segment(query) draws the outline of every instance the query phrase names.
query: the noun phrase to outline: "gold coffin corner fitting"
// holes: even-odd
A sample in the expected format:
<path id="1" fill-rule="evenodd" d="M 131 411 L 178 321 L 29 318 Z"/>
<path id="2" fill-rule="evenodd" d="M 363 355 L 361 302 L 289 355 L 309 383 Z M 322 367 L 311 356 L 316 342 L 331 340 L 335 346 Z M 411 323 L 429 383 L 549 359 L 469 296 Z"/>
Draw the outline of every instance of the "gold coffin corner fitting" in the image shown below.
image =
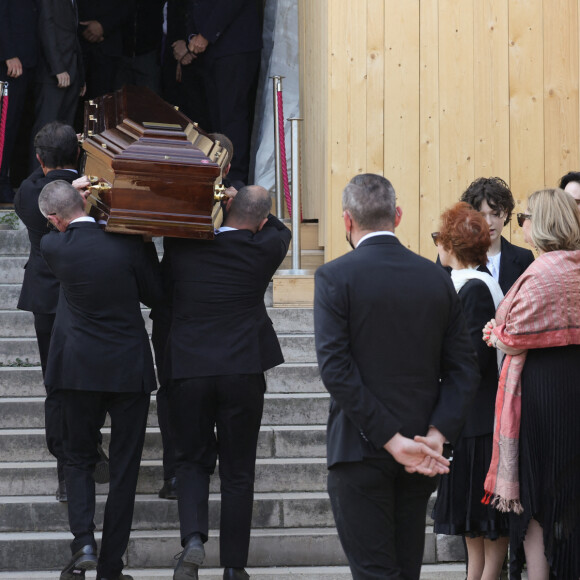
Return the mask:
<path id="1" fill-rule="evenodd" d="M 100 199 L 101 194 L 111 189 L 111 185 L 107 183 L 100 182 L 99 177 L 95 176 L 87 176 L 90 184 L 89 188 L 92 195 Z"/>
<path id="2" fill-rule="evenodd" d="M 227 195 L 225 193 L 225 189 L 226 189 L 222 182 L 219 184 L 215 184 L 214 187 L 214 202 L 220 202 L 226 199 L 227 199 Z"/>

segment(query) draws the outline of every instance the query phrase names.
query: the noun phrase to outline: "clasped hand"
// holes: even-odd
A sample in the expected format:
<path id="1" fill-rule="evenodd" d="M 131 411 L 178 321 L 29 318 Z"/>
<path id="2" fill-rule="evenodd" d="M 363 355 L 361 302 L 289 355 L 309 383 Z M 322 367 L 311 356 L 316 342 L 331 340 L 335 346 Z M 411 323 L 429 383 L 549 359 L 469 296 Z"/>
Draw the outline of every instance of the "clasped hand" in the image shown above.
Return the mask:
<path id="1" fill-rule="evenodd" d="M 387 442 L 384 447 L 394 458 L 397 462 L 403 465 L 408 473 L 418 473 L 430 477 L 442 474 L 448 473 L 450 462 L 442 455 L 443 445 L 445 438 L 436 428 L 431 428 L 426 436 L 415 436 L 413 440 L 398 433 Z"/>

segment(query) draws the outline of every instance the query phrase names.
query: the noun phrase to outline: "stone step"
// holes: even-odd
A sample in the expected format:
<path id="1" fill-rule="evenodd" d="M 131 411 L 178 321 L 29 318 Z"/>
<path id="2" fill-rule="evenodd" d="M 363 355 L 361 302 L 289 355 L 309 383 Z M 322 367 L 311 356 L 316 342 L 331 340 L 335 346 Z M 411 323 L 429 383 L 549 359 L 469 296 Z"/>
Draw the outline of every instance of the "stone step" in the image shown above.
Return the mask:
<path id="1" fill-rule="evenodd" d="M 313 334 L 313 313 L 312 309 L 283 309 L 270 307 L 267 310 L 277 333 L 292 335 Z M 0 310 L 0 327 L 2 330 L 2 337 L 20 337 L 24 338 L 35 337 L 33 313 L 27 311 L 13 310 L 5 309 L 7 310 Z M 149 309 L 143 309 L 142 313 L 148 332 L 151 332 L 152 321 L 149 317 Z"/>
<path id="2" fill-rule="evenodd" d="M 7 310 L 16 309 L 20 293 L 21 285 L 19 284 L 0 284 L 0 310 Z"/>
<path id="3" fill-rule="evenodd" d="M 267 389 L 269 393 L 316 393 L 326 392 L 322 383 L 316 363 L 286 363 L 266 372 Z M 46 394 L 42 379 L 42 374 L 39 366 L 21 367 L 0 367 L 0 397 L 42 397 Z"/>
<path id="4" fill-rule="evenodd" d="M 298 528 L 333 527 L 334 523 L 327 491 L 307 492 L 256 493 L 254 497 L 253 528 L 285 527 Z M 54 495 L 42 496 L 12 496 L 2 497 L 0 502 L 2 517 L 0 521 L 0 532 L 15 532 L 34 531 L 38 532 L 67 531 L 68 525 L 66 505 L 56 501 Z M 133 528 L 137 530 L 157 529 L 162 530 L 177 529 L 178 523 L 177 502 L 158 498 L 157 494 L 138 494 L 136 498 Z M 219 528 L 219 494 L 210 494 L 209 513 L 210 528 L 215 529 Z M 106 495 L 97 495 L 97 505 L 95 521 L 98 528 L 102 528 L 102 517 Z M 435 492 L 430 499 L 426 513 L 426 526 L 433 526 L 431 514 L 436 498 Z"/>
<path id="5" fill-rule="evenodd" d="M 264 528 L 313 528 L 334 526 L 329 499 L 326 492 L 313 492 L 309 493 L 255 493 L 252 527 L 257 529 Z M 51 496 L 12 496 L 1 498 L 0 532 L 7 533 L 26 532 L 65 532 L 69 530 L 66 504 L 58 502 Z M 133 530 L 176 530 L 178 526 L 177 502 L 158 498 L 157 495 L 137 495 L 133 523 Z M 211 494 L 209 505 L 209 524 L 211 529 L 219 529 L 219 515 L 220 509 L 219 494 Z M 106 495 L 97 495 L 95 522 L 98 529 L 102 529 L 102 519 Z"/>
<path id="6" fill-rule="evenodd" d="M 282 350 L 285 361 L 292 363 L 305 363 L 316 362 L 315 348 L 314 343 L 314 334 L 295 335 L 291 334 L 279 334 L 278 337 Z M 0 338 L 0 363 L 7 363 L 13 361 L 18 358 L 23 360 L 27 359 L 31 362 L 39 363 L 39 359 L 38 350 L 35 338 Z"/>
<path id="7" fill-rule="evenodd" d="M 257 449 L 258 457 L 262 458 L 307 457 L 326 457 L 326 427 L 322 425 L 304 426 L 261 426 Z M 0 429 L 0 455 L 3 461 L 18 462 L 51 461 L 52 457 L 46 448 L 44 429 Z M 147 430 L 143 452 L 143 460 L 157 460 L 162 458 L 162 443 L 159 429 L 151 426 Z M 102 431 L 105 450 L 109 448 L 110 429 L 104 427 Z"/>
<path id="8" fill-rule="evenodd" d="M 30 247 L 30 243 L 26 229 L 20 229 L 18 230 L 0 230 L 0 250 L 2 256 L 28 256 Z"/>
<path id="9" fill-rule="evenodd" d="M 253 580 L 352 580 L 350 569 L 346 566 L 327 567 L 323 566 L 305 567 L 245 568 Z M 465 576 L 465 564 L 460 563 L 456 564 L 433 564 L 423 565 L 421 572 L 420 580 L 463 580 Z M 58 580 L 58 573 L 48 571 L 32 572 L 0 572 L 0 580 Z M 127 568 L 125 572 L 134 576 L 135 580 L 144 580 L 173 579 L 173 568 L 159 569 L 143 569 Z M 199 577 L 204 580 L 223 580 L 223 568 L 212 569 L 202 568 L 199 572 Z M 95 580 L 96 572 L 86 572 L 86 580 Z M 522 578 L 527 579 L 525 572 Z"/>
<path id="10" fill-rule="evenodd" d="M 28 256 L 12 256 L 0 255 L 0 283 L 5 284 L 21 284 L 24 276 L 24 267 L 28 259 Z"/>
<path id="11" fill-rule="evenodd" d="M 262 425 L 322 425 L 326 423 L 330 396 L 326 393 L 304 394 L 274 394 L 266 393 L 265 398 Z M 44 397 L 20 397 L 18 398 L 6 398 L 0 399 L 0 424 L 3 429 L 34 428 L 42 428 L 44 424 Z M 157 426 L 156 400 L 153 395 L 149 411 L 148 426 Z"/>
<path id="12" fill-rule="evenodd" d="M 346 560 L 334 528 L 324 529 L 300 528 L 302 529 L 262 529 L 252 530 L 248 566 L 323 566 L 346 565 Z M 70 533 L 49 532 L 47 533 L 26 533 L 0 534 L 0 552 L 3 556 L 0 566 L 0 570 L 59 570 L 71 555 L 69 545 L 72 538 Z M 157 568 L 175 566 L 174 556 L 182 550 L 178 531 L 135 531 L 131 535 L 126 555 L 126 560 L 131 568 Z M 205 565 L 210 568 L 219 566 L 217 531 L 210 531 L 209 539 L 206 545 L 206 554 Z"/>
<path id="13" fill-rule="evenodd" d="M 257 460 L 255 491 L 261 493 L 326 491 L 326 458 L 267 458 Z M 49 462 L 0 462 L 0 496 L 54 495 L 56 479 L 56 461 Z M 141 494 L 157 494 L 163 478 L 161 460 L 143 460 L 141 464 L 137 490 Z M 219 478 L 215 473 L 211 481 L 211 492 L 217 492 L 219 488 Z M 105 493 L 108 485 L 97 485 L 97 493 Z"/>

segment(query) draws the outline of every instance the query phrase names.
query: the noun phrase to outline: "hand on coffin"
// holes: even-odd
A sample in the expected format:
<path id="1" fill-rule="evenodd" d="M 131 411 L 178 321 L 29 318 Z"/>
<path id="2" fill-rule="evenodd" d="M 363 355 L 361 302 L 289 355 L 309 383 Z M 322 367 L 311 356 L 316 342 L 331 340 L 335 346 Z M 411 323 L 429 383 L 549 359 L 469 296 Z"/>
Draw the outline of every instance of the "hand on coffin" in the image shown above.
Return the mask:
<path id="1" fill-rule="evenodd" d="M 78 191 L 85 201 L 86 201 L 90 193 L 89 186 L 90 186 L 90 182 L 87 176 L 83 176 L 78 178 L 72 182 L 73 187 Z"/>
<path id="2" fill-rule="evenodd" d="M 223 193 L 224 193 L 226 197 L 230 198 L 234 198 L 236 195 L 238 191 L 237 189 L 232 186 L 231 186 L 227 188 L 226 188 Z"/>
<path id="3" fill-rule="evenodd" d="M 175 59 L 180 62 L 188 53 L 188 48 L 185 40 L 177 40 L 171 45 L 173 49 L 173 55 Z"/>

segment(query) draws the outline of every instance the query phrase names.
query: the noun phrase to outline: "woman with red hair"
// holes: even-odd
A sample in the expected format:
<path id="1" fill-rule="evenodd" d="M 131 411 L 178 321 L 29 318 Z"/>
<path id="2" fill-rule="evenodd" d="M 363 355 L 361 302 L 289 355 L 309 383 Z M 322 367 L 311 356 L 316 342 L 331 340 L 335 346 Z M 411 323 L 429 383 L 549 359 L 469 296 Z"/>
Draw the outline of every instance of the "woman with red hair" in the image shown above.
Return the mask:
<path id="1" fill-rule="evenodd" d="M 498 580 L 508 545 L 508 517 L 492 507 L 481 503 L 484 493 L 484 481 L 491 459 L 495 400 L 498 382 L 498 367 L 501 360 L 493 349 L 488 349 L 481 339 L 481 329 L 494 314 L 503 294 L 499 285 L 490 274 L 477 269 L 487 263 L 487 253 L 491 242 L 489 228 L 483 216 L 466 202 L 459 202 L 446 211 L 441 217 L 440 231 L 432 234 L 442 266 L 452 267 L 451 278 L 461 302 L 474 348 L 478 356 L 481 380 L 461 436 L 455 448 L 450 473 L 442 477 L 433 514 L 436 533 L 465 536 L 468 555 L 468 580 Z"/>

